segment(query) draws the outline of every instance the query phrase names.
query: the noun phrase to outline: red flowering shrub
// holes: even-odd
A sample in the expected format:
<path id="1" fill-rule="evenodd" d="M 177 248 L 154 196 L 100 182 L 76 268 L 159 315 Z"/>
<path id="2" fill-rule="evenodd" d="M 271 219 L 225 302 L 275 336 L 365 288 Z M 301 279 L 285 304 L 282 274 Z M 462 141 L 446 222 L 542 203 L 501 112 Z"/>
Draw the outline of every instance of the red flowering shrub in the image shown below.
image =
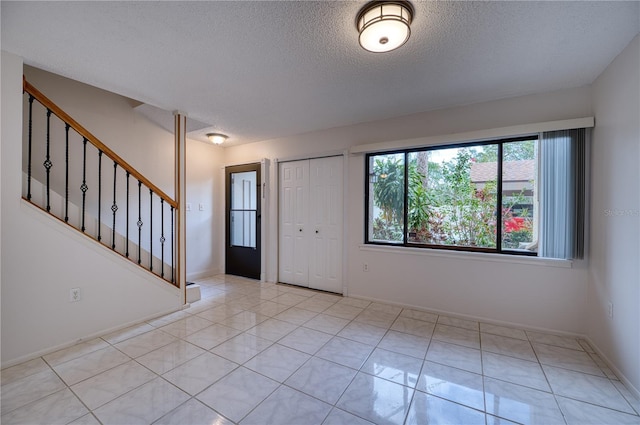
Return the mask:
<path id="1" fill-rule="evenodd" d="M 505 229 L 503 230 L 507 233 L 516 232 L 523 230 L 526 230 L 526 226 L 525 219 L 522 217 L 512 217 L 504 222 Z"/>

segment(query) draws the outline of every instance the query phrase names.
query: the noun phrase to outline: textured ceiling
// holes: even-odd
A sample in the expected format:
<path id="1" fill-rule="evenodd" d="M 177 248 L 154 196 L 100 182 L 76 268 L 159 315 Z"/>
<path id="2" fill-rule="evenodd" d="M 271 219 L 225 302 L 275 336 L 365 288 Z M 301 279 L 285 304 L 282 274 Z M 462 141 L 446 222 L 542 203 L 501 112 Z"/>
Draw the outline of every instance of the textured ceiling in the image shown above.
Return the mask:
<path id="1" fill-rule="evenodd" d="M 433 109 L 590 84 L 640 30 L 639 2 L 414 2 L 415 16 L 410 40 L 401 49 L 385 54 L 368 53 L 358 46 L 354 18 L 364 2 L 328 1 L 105 2 L 1 2 L 1 49 L 23 56 L 25 63 L 147 103 L 155 115 L 161 115 L 155 108 L 181 111 L 210 127 L 196 126 L 193 137 L 203 136 L 209 130 L 229 134 L 232 145 L 410 114 Z"/>

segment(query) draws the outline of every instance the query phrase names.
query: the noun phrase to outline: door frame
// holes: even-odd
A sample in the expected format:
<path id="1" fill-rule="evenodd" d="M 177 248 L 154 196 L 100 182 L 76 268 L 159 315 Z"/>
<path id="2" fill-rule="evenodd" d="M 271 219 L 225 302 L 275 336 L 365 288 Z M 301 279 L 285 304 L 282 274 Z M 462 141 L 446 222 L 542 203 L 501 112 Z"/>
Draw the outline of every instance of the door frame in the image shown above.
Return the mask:
<path id="1" fill-rule="evenodd" d="M 223 168 L 225 200 L 224 209 L 224 232 L 225 236 L 224 243 L 224 267 L 225 273 L 227 273 L 230 259 L 228 254 L 231 247 L 231 225 L 230 221 L 231 203 L 230 177 L 231 173 L 239 173 L 247 171 L 256 171 L 256 246 L 255 250 L 259 250 L 258 260 L 259 264 L 257 276 L 246 276 L 248 277 L 262 280 L 264 267 L 264 244 L 262 218 L 264 191 L 263 175 L 264 171 L 262 161 L 235 165 L 228 165 Z"/>

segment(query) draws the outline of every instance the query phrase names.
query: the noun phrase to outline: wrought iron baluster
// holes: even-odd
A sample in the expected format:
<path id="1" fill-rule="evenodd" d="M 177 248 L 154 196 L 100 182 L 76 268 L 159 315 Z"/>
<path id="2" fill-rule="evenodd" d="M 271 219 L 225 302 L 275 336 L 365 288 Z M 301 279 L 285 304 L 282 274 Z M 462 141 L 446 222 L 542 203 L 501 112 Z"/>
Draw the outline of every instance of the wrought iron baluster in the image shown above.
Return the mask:
<path id="1" fill-rule="evenodd" d="M 160 200 L 161 214 L 161 235 L 160 239 L 161 245 L 161 277 L 164 277 L 164 245 L 165 241 L 164 232 L 164 200 L 161 196 Z"/>
<path id="2" fill-rule="evenodd" d="M 69 218 L 68 215 L 69 193 L 69 133 L 70 125 L 66 122 L 65 129 L 65 214 L 64 221 L 68 222 Z"/>
<path id="3" fill-rule="evenodd" d="M 142 183 L 139 179 L 138 182 L 138 219 L 137 223 L 138 229 L 138 258 L 137 263 L 141 265 L 141 231 L 143 223 L 141 219 L 141 187 Z"/>
<path id="4" fill-rule="evenodd" d="M 82 184 L 80 188 L 83 193 L 82 198 L 82 224 L 81 229 L 83 233 L 86 229 L 85 225 L 85 221 L 86 199 L 86 194 L 88 187 L 86 184 L 86 151 L 88 139 L 83 138 L 83 180 Z"/>
<path id="5" fill-rule="evenodd" d="M 99 149 L 98 160 L 98 235 L 97 237 L 98 241 L 101 241 L 101 200 L 102 196 L 101 185 L 102 158 L 103 152 Z"/>
<path id="6" fill-rule="evenodd" d="M 114 161 L 114 169 L 113 192 L 113 203 L 111 209 L 113 213 L 112 239 L 112 250 L 115 250 L 115 236 L 116 218 L 116 214 L 118 207 L 116 201 L 117 172 L 117 162 Z"/>
<path id="7" fill-rule="evenodd" d="M 129 203 L 129 180 L 130 174 L 127 170 L 126 175 L 126 243 L 125 254 L 126 258 L 129 258 Z"/>
<path id="8" fill-rule="evenodd" d="M 150 239 L 150 251 L 149 266 L 149 270 L 152 271 L 153 269 L 153 206 L 152 202 L 153 198 L 153 193 L 152 189 L 149 189 L 150 199 L 150 233 L 149 231 Z"/>
<path id="9" fill-rule="evenodd" d="M 43 164 L 46 170 L 46 209 L 49 213 L 51 209 L 50 204 L 50 170 L 52 166 L 52 163 L 50 159 L 50 119 L 52 111 L 49 109 L 47 109 L 46 140 L 46 158 Z"/>
<path id="10" fill-rule="evenodd" d="M 171 281 L 173 284 L 175 280 L 174 277 L 174 253 L 175 249 L 174 230 L 174 207 L 172 206 L 170 207 L 171 217 Z"/>
<path id="11" fill-rule="evenodd" d="M 27 199 L 31 201 L 31 191 L 32 157 L 32 113 L 34 97 L 31 95 L 29 95 L 29 113 L 28 136 L 28 170 L 27 193 Z"/>

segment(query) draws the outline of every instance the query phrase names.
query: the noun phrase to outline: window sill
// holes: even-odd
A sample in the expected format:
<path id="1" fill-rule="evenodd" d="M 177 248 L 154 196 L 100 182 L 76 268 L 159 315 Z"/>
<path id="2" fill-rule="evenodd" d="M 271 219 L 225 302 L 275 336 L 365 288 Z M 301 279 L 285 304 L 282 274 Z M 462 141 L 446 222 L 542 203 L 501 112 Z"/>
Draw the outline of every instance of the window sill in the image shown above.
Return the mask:
<path id="1" fill-rule="evenodd" d="M 374 252 L 379 252 L 404 255 L 410 255 L 459 259 L 465 259 L 478 261 L 530 265 L 547 267 L 568 268 L 572 268 L 573 264 L 572 260 L 545 258 L 514 255 L 473 252 L 456 251 L 427 248 L 418 248 L 399 246 L 376 245 L 370 244 L 361 244 L 359 247 L 361 251 Z"/>

